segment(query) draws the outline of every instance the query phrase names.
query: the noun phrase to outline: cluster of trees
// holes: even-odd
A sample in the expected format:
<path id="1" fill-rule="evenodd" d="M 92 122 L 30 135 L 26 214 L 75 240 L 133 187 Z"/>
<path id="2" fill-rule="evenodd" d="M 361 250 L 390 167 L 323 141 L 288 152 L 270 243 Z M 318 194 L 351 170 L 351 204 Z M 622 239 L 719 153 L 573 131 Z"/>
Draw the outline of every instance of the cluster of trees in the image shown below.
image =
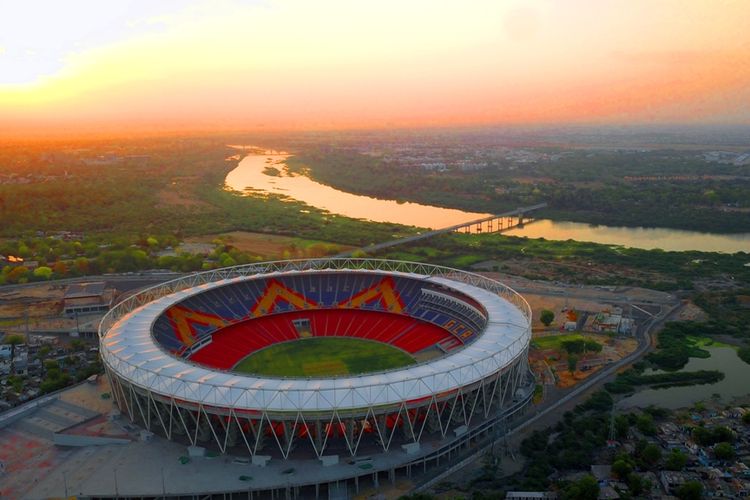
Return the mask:
<path id="1" fill-rule="evenodd" d="M 608 412 L 612 405 L 612 398 L 607 393 L 595 393 L 592 403 L 579 406 L 574 412 L 566 412 L 559 424 L 541 431 L 535 431 L 521 443 L 520 451 L 529 461 L 529 465 L 522 477 L 515 478 L 515 487 L 529 490 L 546 489 L 550 484 L 549 477 L 554 470 L 573 470 L 586 469 L 593 461 L 595 452 L 606 444 L 608 425 Z M 555 433 L 555 439 L 549 439 Z"/>
<path id="2" fill-rule="evenodd" d="M 613 382 L 605 384 L 606 389 L 612 393 L 618 394 L 634 392 L 636 386 L 646 385 L 664 387 L 689 385 L 712 384 L 720 381 L 724 379 L 724 373 L 717 370 L 703 370 L 684 372 L 672 372 L 644 375 L 641 368 L 632 368 L 619 374 Z"/>
<path id="3" fill-rule="evenodd" d="M 603 347 L 602 345 L 595 341 L 590 339 L 576 339 L 574 340 L 567 340 L 562 342 L 563 349 L 569 354 L 583 354 L 588 352 L 597 353 L 602 351 Z"/>
<path id="4" fill-rule="evenodd" d="M 520 272 L 525 276 L 534 279 L 557 279 L 581 284 L 634 285 L 661 290 L 692 289 L 695 280 L 723 278 L 731 274 L 736 283 L 750 283 L 750 267 L 743 266 L 747 261 L 745 256 L 716 253 L 696 252 L 666 252 L 659 250 L 646 250 L 631 248 L 614 248 L 610 246 L 586 242 L 572 241 L 556 241 L 515 237 L 499 234 L 470 235 L 453 233 L 430 238 L 428 247 L 424 242 L 404 245 L 382 252 L 384 256 L 437 263 L 454 267 L 465 268 L 484 261 L 522 260 L 535 263 L 549 263 L 548 274 L 539 276 L 538 265 L 525 266 Z M 598 274 L 588 269 L 607 269 L 612 271 Z"/>
<path id="5" fill-rule="evenodd" d="M 565 413 L 561 422 L 555 426 L 533 433 L 521 443 L 521 452 L 528 460 L 528 466 L 524 472 L 512 478 L 512 486 L 517 489 L 535 490 L 548 488 L 552 485 L 549 478 L 555 471 L 562 473 L 571 470 L 587 470 L 597 454 L 605 446 L 609 427 L 610 412 L 613 404 L 612 397 L 605 391 L 599 391 L 586 401 L 576 407 L 574 411 Z M 637 444 L 633 455 L 621 452 L 613 458 L 613 471 L 628 487 L 627 494 L 635 497 L 649 490 L 652 486 L 639 471 L 654 470 L 663 464 L 679 471 L 685 465 L 686 455 L 675 452 L 663 457 L 660 447 L 641 439 Z M 626 436 L 633 425 L 648 435 L 656 433 L 655 421 L 663 419 L 669 415 L 669 411 L 652 407 L 639 414 L 633 413 L 618 415 L 615 420 L 615 430 L 619 438 Z M 581 480 L 570 482 L 561 482 L 557 484 L 562 498 L 597 498 L 598 488 L 593 488 L 592 478 L 585 476 Z"/>
<path id="6" fill-rule="evenodd" d="M 746 288 L 734 290 L 705 292 L 698 294 L 695 298 L 695 303 L 708 313 L 710 318 L 704 326 L 713 334 L 722 334 L 750 340 L 750 309 L 746 305 L 750 296 L 750 283 Z M 747 361 L 748 354 L 744 353 L 740 356 Z"/>
<path id="7" fill-rule="evenodd" d="M 682 322 L 668 322 L 659 333 L 657 346 L 659 350 L 648 355 L 646 360 L 663 369 L 674 370 L 682 368 L 688 361 L 690 357 L 705 358 L 710 357 L 710 353 L 696 345 L 695 338 L 717 333 L 712 327 L 705 323 L 686 321 Z"/>
<path id="8" fill-rule="evenodd" d="M 665 227 L 693 230 L 732 232 L 750 232 L 750 220 L 740 212 L 721 211 L 716 208 L 726 204 L 750 205 L 750 183 L 740 167 L 714 164 L 709 166 L 693 154 L 673 151 L 659 152 L 586 152 L 568 151 L 558 161 L 524 165 L 520 170 L 511 162 L 496 159 L 489 168 L 478 171 L 428 172 L 418 168 L 406 168 L 348 150 L 340 150 L 308 148 L 288 162 L 295 171 L 305 171 L 315 179 L 347 191 L 383 198 L 406 200 L 483 212 L 491 211 L 497 213 L 519 206 L 546 201 L 550 206 L 542 215 L 553 219 L 613 225 Z M 705 178 L 706 170 L 731 177 L 726 178 Z"/>
<path id="9" fill-rule="evenodd" d="M 224 190 L 224 177 L 236 164 L 225 159 L 235 151 L 228 148 L 226 138 L 212 137 L 186 139 L 164 138 L 142 141 L 122 141 L 118 144 L 88 144 L 41 146 L 37 149 L 11 148 L 0 154 L 0 163 L 10 176 L 33 175 L 21 183 L 0 183 L 0 236 L 13 237 L 38 231 L 78 231 L 133 240 L 145 230 L 153 234 L 170 235 L 180 239 L 186 236 L 209 234 L 242 230 L 286 234 L 346 244 L 361 245 L 387 240 L 395 235 L 412 234 L 416 230 L 393 224 L 379 224 L 338 217 L 281 196 L 244 196 Z M 124 158 L 106 165 L 91 165 L 86 159 L 111 152 Z M 128 160 L 128 155 L 144 155 L 141 161 Z M 81 153 L 81 146 L 88 149 Z"/>
<path id="10" fill-rule="evenodd" d="M 720 442 L 733 442 L 737 439 L 735 433 L 730 429 L 724 426 L 704 427 L 706 426 L 695 426 L 692 431 L 692 436 L 696 443 L 703 446 L 710 446 Z"/>
<path id="11" fill-rule="evenodd" d="M 180 242 L 176 237 L 169 235 L 150 235 L 133 239 L 92 237 L 77 241 L 66 241 L 50 237 L 30 237 L 17 240 L 8 240 L 0 245 L 0 255 L 12 255 L 38 261 L 39 267 L 32 270 L 22 265 L 7 265 L 0 270 L 0 284 L 12 284 L 114 272 L 130 272 L 149 269 L 167 269 L 179 272 L 189 272 L 245 264 L 262 260 L 261 256 L 243 251 L 218 238 L 213 241 L 214 249 L 206 255 L 179 252 L 175 254 L 160 252 L 167 249 L 177 248 Z M 290 248 L 309 257 L 322 257 L 340 252 L 340 246 L 334 244 L 312 243 L 302 248 L 296 248 L 293 243 Z"/>
<path id="12" fill-rule="evenodd" d="M 737 437 L 732 430 L 724 426 L 717 426 L 710 428 L 702 426 L 695 426 L 692 431 L 692 436 L 695 442 L 703 446 L 713 446 L 712 452 L 717 460 L 730 460 L 735 458 L 736 453 L 732 443 L 735 443 Z"/>

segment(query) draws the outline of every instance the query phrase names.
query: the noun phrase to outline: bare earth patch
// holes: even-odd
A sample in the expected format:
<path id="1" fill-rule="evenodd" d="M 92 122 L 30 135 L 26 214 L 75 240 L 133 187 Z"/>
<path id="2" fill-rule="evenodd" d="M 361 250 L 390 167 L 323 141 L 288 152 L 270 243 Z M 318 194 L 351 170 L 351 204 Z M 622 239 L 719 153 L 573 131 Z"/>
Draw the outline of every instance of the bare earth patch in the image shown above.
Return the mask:
<path id="1" fill-rule="evenodd" d="M 321 242 L 317 243 L 288 236 L 275 235 L 242 231 L 235 231 L 227 233 L 198 236 L 184 239 L 188 243 L 209 243 L 218 238 L 242 251 L 251 253 L 269 258 L 278 258 L 285 257 L 292 258 L 319 257 L 324 255 L 317 255 L 320 246 L 331 246 L 330 250 L 336 250 L 331 253 L 352 249 L 352 246 L 332 244 Z"/>

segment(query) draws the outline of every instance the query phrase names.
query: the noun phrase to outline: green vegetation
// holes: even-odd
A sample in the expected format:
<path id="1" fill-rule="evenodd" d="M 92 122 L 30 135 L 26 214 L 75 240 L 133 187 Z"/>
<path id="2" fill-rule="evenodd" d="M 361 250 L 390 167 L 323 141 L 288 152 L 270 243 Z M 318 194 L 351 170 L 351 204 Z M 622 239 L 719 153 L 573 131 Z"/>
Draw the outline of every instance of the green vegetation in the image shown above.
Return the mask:
<path id="1" fill-rule="evenodd" d="M 512 479 L 514 489 L 532 490 L 546 489 L 550 483 L 548 478 L 554 470 L 573 470 L 588 469 L 594 458 L 595 451 L 606 444 L 608 429 L 609 412 L 612 406 L 612 398 L 606 393 L 599 391 L 583 404 L 578 406 L 574 412 L 566 412 L 557 426 L 534 432 L 521 443 L 520 452 L 529 459 L 529 466 L 522 475 Z M 554 434 L 554 440 L 549 438 Z"/>
<path id="2" fill-rule="evenodd" d="M 432 237 L 427 248 L 424 242 L 404 245 L 383 251 L 378 255 L 397 259 L 422 261 L 462 268 L 477 266 L 488 270 L 507 271 L 532 279 L 561 280 L 568 282 L 595 285 L 636 285 L 659 290 L 692 289 L 695 282 L 704 279 L 724 279 L 731 275 L 736 283 L 750 283 L 750 267 L 744 266 L 750 259 L 746 254 L 727 254 L 700 252 L 667 252 L 660 250 L 646 250 L 574 241 L 555 241 L 514 237 L 496 233 L 477 235 L 453 233 Z"/>
<path id="3" fill-rule="evenodd" d="M 586 338 L 580 333 L 573 333 L 569 334 L 563 334 L 547 335 L 535 338 L 532 342 L 533 347 L 542 350 L 554 349 L 555 350 L 562 350 L 564 345 L 568 343 L 579 342 L 585 342 Z"/>
<path id="4" fill-rule="evenodd" d="M 703 323 L 687 321 L 683 322 L 668 322 L 659 333 L 657 346 L 659 350 L 648 355 L 646 359 L 658 367 L 667 370 L 676 370 L 682 368 L 688 361 L 690 357 L 705 358 L 710 357 L 710 353 L 704 349 L 698 347 L 700 336 L 711 333 Z"/>
<path id="5" fill-rule="evenodd" d="M 554 319 L 554 312 L 546 309 L 543 309 L 540 314 L 540 321 L 546 326 L 550 326 L 550 325 Z"/>
<path id="6" fill-rule="evenodd" d="M 11 348 L 10 353 L 10 358 L 9 358 L 12 372 L 14 369 L 14 362 L 15 356 L 16 346 L 20 345 L 24 343 L 24 337 L 20 335 L 14 335 L 8 335 L 4 336 L 2 343 L 5 344 L 10 345 Z"/>
<path id="7" fill-rule="evenodd" d="M 561 343 L 564 350 L 569 354 L 579 354 L 588 352 L 592 352 L 596 353 L 601 352 L 604 346 L 593 340 L 583 338 L 583 339 L 566 340 Z"/>
<path id="8" fill-rule="evenodd" d="M 713 451 L 715 457 L 719 460 L 731 460 L 735 458 L 736 454 L 734 448 L 730 443 L 726 442 L 719 442 L 714 446 Z"/>
<path id="9" fill-rule="evenodd" d="M 60 364 L 56 361 L 44 361 L 45 377 L 40 386 L 40 389 L 43 394 L 64 388 L 72 382 L 72 377 L 61 369 Z"/>
<path id="10" fill-rule="evenodd" d="M 600 489 L 598 483 L 594 477 L 590 475 L 586 475 L 580 479 L 569 484 L 562 489 L 560 498 L 564 500 L 596 500 L 599 496 L 599 491 Z"/>
<path id="11" fill-rule="evenodd" d="M 389 345 L 360 339 L 331 337 L 327 338 L 312 338 L 276 344 L 251 355 L 240 362 L 234 369 L 236 371 L 261 375 L 285 377 L 303 377 L 332 376 L 372 372 L 402 367 L 414 364 L 415 360 L 407 353 Z"/>
<path id="12" fill-rule="evenodd" d="M 696 443 L 702 446 L 710 446 L 720 442 L 734 442 L 736 439 L 734 432 L 729 428 L 722 426 L 716 426 L 712 428 L 708 428 L 701 426 L 693 427 L 692 436 Z"/>
<path id="13" fill-rule="evenodd" d="M 678 386 L 708 384 L 712 384 L 721 381 L 724 377 L 724 373 L 716 370 L 700 370 L 692 372 L 675 372 L 644 375 L 638 369 L 632 368 L 618 375 L 614 382 L 605 384 L 606 390 L 614 394 L 629 393 L 634 392 L 636 386 L 648 385 L 654 387 L 664 388 Z"/>
<path id="14" fill-rule="evenodd" d="M 577 356 L 573 355 L 569 355 L 567 359 L 567 364 L 568 370 L 572 376 L 575 373 L 577 366 L 579 360 Z"/>
<path id="15" fill-rule="evenodd" d="M 737 356 L 745 362 L 749 364 L 750 364 L 750 347 L 742 347 L 737 350 Z"/>
<path id="16" fill-rule="evenodd" d="M 703 497 L 703 485 L 698 481 L 693 480 L 683 483 L 685 484 L 680 485 L 675 495 L 681 500 L 701 500 Z"/>
<path id="17" fill-rule="evenodd" d="M 737 338 L 744 338 L 750 340 L 750 292 L 749 288 L 724 291 L 714 291 L 699 293 L 694 299 L 696 304 L 708 313 L 710 320 L 706 323 L 709 330 L 706 335 L 722 334 Z M 744 279 L 745 286 L 750 285 L 750 281 Z M 738 280 L 744 280 L 740 276 L 734 278 Z M 745 259 L 747 264 L 750 259 Z"/>
<path id="18" fill-rule="evenodd" d="M 668 470 L 677 471 L 681 471 L 685 466 L 687 462 L 687 455 L 678 449 L 674 447 L 671 451 L 667 457 L 665 463 L 665 468 Z"/>
<path id="19" fill-rule="evenodd" d="M 727 205 L 750 207 L 750 183 L 742 166 L 708 164 L 694 153 L 670 150 L 649 152 L 551 150 L 545 148 L 544 153 L 559 155 L 556 162 L 546 161 L 519 166 L 501 156 L 490 159 L 488 167 L 478 171 L 453 170 L 439 173 L 387 163 L 378 158 L 358 154 L 354 151 L 333 151 L 329 148 L 310 148 L 287 162 L 297 172 L 305 171 L 315 179 L 347 191 L 383 198 L 406 200 L 483 212 L 499 213 L 516 207 L 546 201 L 550 206 L 541 215 L 552 219 L 612 225 L 664 227 L 736 233 L 750 231 L 750 219 L 741 211 L 720 210 Z M 708 168 L 713 176 L 705 176 Z"/>
<path id="20" fill-rule="evenodd" d="M 32 235 L 37 231 L 76 231 L 134 240 L 146 233 L 173 236 L 180 239 L 186 236 L 244 230 L 301 236 L 341 243 L 361 245 L 387 240 L 396 234 L 409 232 L 404 226 L 371 223 L 330 215 L 322 211 L 280 196 L 242 196 L 223 189 L 225 175 L 236 166 L 236 160 L 227 161 L 227 156 L 237 152 L 226 146 L 227 138 L 194 138 L 175 138 L 58 144 L 6 144 L 0 152 L 0 165 L 4 172 L 24 182 L 0 183 L 0 236 L 16 238 L 20 235 Z M 101 156 L 112 157 L 104 164 L 97 164 Z"/>
<path id="21" fill-rule="evenodd" d="M 649 443 L 645 446 L 644 446 L 639 455 L 642 461 L 648 469 L 653 469 L 657 466 L 660 461 L 662 457 L 662 453 L 660 447 L 653 443 Z"/>

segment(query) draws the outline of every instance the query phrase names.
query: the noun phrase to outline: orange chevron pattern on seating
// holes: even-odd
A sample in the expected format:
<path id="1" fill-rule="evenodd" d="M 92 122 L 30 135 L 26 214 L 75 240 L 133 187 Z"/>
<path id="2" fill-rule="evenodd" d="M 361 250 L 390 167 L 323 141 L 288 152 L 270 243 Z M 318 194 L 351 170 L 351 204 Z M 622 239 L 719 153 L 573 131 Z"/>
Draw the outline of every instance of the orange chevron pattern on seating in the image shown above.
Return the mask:
<path id="1" fill-rule="evenodd" d="M 342 301 L 338 304 L 338 308 L 359 308 L 363 304 L 372 302 L 376 300 L 380 300 L 382 305 L 390 312 L 397 313 L 403 313 L 404 304 L 395 288 L 395 283 L 392 277 L 386 277 L 376 284 L 358 293 L 346 300 Z"/>
<path id="2" fill-rule="evenodd" d="M 292 289 L 275 279 L 270 279 L 263 294 L 250 309 L 247 318 L 258 317 L 273 313 L 276 306 L 282 301 L 288 303 L 298 310 L 318 308 L 318 304 L 304 296 L 304 294 Z M 344 309 L 357 309 L 363 305 L 377 301 L 389 312 L 401 314 L 404 308 L 404 304 L 396 289 L 396 285 L 392 277 L 386 277 L 377 283 L 336 304 L 335 308 Z M 213 314 L 189 310 L 180 306 L 174 306 L 166 312 L 173 324 L 176 332 L 182 342 L 189 347 L 196 342 L 195 325 L 215 326 L 218 330 L 235 322 Z"/>
<path id="3" fill-rule="evenodd" d="M 230 322 L 216 315 L 191 310 L 178 306 L 173 306 L 166 313 L 173 324 L 175 331 L 185 345 L 190 346 L 195 343 L 195 332 L 194 325 L 197 324 L 210 326 L 214 326 L 218 329 L 229 325 Z"/>

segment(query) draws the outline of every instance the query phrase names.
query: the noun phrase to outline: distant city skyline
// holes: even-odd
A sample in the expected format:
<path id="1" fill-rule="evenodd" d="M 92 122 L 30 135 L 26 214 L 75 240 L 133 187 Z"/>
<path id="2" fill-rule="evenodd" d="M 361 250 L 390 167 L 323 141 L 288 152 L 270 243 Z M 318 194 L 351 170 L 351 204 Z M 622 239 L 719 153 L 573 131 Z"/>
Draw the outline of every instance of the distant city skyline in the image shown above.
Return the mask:
<path id="1" fill-rule="evenodd" d="M 236 130 L 286 130 L 558 123 L 587 124 L 750 124 L 750 3 L 745 0 L 627 0 L 400 2 L 203 0 L 150 2 L 144 0 L 109 2 L 74 0 L 67 2 L 3 2 L 0 20 L 0 136 L 31 134 Z"/>

